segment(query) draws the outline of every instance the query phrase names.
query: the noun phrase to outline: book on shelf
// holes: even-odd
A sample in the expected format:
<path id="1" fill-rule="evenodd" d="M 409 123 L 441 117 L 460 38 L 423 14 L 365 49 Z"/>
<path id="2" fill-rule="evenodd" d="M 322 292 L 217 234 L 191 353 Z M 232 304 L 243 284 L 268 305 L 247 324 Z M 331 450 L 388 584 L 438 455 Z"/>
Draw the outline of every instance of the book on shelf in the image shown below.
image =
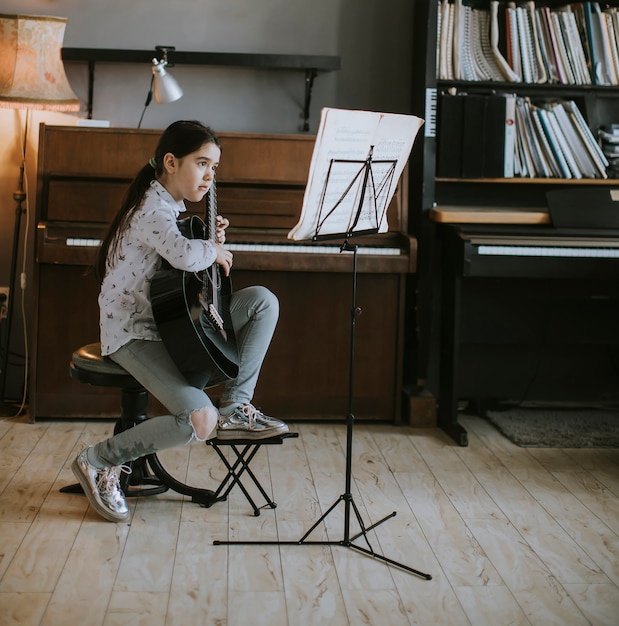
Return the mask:
<path id="1" fill-rule="evenodd" d="M 611 50 L 612 64 L 616 81 L 614 84 L 619 84 L 619 25 L 617 21 L 618 17 L 617 8 L 613 7 L 614 8 L 608 8 L 605 12 L 606 21 L 609 40 L 609 45 Z"/>
<path id="2" fill-rule="evenodd" d="M 591 157 L 601 178 L 608 178 L 606 169 L 609 163 L 596 139 L 592 133 L 580 111 L 573 101 L 564 101 L 563 105 L 572 120 L 574 126 L 580 135 L 591 156 Z"/>
<path id="3" fill-rule="evenodd" d="M 603 60 L 601 47 L 602 45 L 599 21 L 594 17 L 591 2 L 583 2 L 582 12 L 583 12 L 584 25 L 589 54 L 589 62 L 591 75 L 593 83 L 602 85 L 605 84 L 604 79 Z"/>
<path id="4" fill-rule="evenodd" d="M 543 157 L 548 167 L 549 177 L 554 178 L 562 177 L 562 171 L 559 163 L 551 147 L 547 136 L 541 123 L 539 108 L 532 104 L 530 111 L 533 124 L 543 155 Z"/>
<path id="5" fill-rule="evenodd" d="M 516 105 L 516 124 L 517 128 L 516 133 L 516 158 L 517 168 L 515 165 L 515 171 L 519 177 L 527 177 L 532 178 L 536 176 L 535 165 L 533 161 L 533 157 L 531 147 L 527 139 L 526 128 L 525 113 L 522 106 L 522 99 L 518 98 Z"/>
<path id="6" fill-rule="evenodd" d="M 615 85 L 619 85 L 619 67 L 616 67 L 614 62 L 611 36 L 613 36 L 614 30 L 613 24 L 608 22 L 606 18 L 607 16 L 606 12 L 601 10 L 599 3 L 591 2 L 594 20 L 596 19 L 599 24 L 601 44 L 600 46 L 601 50 L 600 57 L 603 61 L 602 66 L 605 82 L 602 84 Z"/>
<path id="7" fill-rule="evenodd" d="M 547 109 L 539 106 L 537 109 L 540 122 L 554 156 L 557 162 L 561 172 L 561 177 L 568 179 L 572 178 L 572 174 L 562 149 L 555 135 L 555 129 L 552 123 L 552 119 Z"/>
<path id="8" fill-rule="evenodd" d="M 505 78 L 503 71 L 498 61 L 493 52 L 490 36 L 490 15 L 488 11 L 476 9 L 472 9 L 471 14 L 471 22 L 473 46 L 474 46 L 473 53 L 476 70 L 480 80 L 493 81 L 503 81 Z"/>
<path id="9" fill-rule="evenodd" d="M 542 50 L 542 46 L 543 42 L 542 35 L 539 29 L 539 22 L 535 8 L 535 4 L 532 0 L 526 3 L 526 8 L 528 15 L 528 23 L 531 30 L 532 37 L 533 53 L 534 62 L 536 67 L 536 82 L 540 83 L 544 83 L 548 82 L 548 73 Z"/>
<path id="10" fill-rule="evenodd" d="M 517 37 L 518 41 L 520 64 L 522 72 L 523 81 L 527 83 L 532 83 L 536 82 L 536 77 L 534 61 L 532 33 L 528 21 L 528 14 L 523 6 L 516 6 L 514 9 L 518 34 Z"/>
<path id="11" fill-rule="evenodd" d="M 472 81 L 478 80 L 474 71 L 471 40 L 471 14 L 470 7 L 463 4 L 462 0 L 454 0 L 454 31 L 453 48 L 454 78 L 459 80 Z"/>
<path id="12" fill-rule="evenodd" d="M 519 97 L 516 104 L 518 113 L 517 117 L 518 131 L 523 152 L 526 176 L 531 177 L 551 177 L 551 171 L 534 125 L 531 112 L 530 99 Z"/>
<path id="13" fill-rule="evenodd" d="M 520 31 L 518 25 L 517 8 L 515 2 L 509 2 L 505 8 L 506 20 L 506 37 L 507 57 L 509 64 L 513 71 L 518 76 L 519 82 L 524 79 L 521 56 L 521 50 L 519 36 Z"/>
<path id="14" fill-rule="evenodd" d="M 574 158 L 576 165 L 583 177 L 592 178 L 596 177 L 597 172 L 587 148 L 583 143 L 580 135 L 574 126 L 565 109 L 562 102 L 556 102 L 549 105 L 554 114 L 567 142 L 567 144 Z"/>
<path id="15" fill-rule="evenodd" d="M 576 84 L 576 78 L 568 50 L 569 43 L 567 42 L 560 16 L 556 11 L 550 11 L 550 27 L 553 34 L 553 44 L 556 49 L 556 57 L 561 68 L 562 84 Z"/>
<path id="16" fill-rule="evenodd" d="M 551 34 L 549 28 L 549 19 L 543 9 L 535 9 L 535 17 L 540 49 L 543 63 L 546 70 L 546 82 L 555 83 L 559 82 L 559 77 L 556 58 L 552 43 Z"/>
<path id="17" fill-rule="evenodd" d="M 499 4 L 498 0 L 492 0 L 490 3 L 490 15 L 489 19 L 490 27 L 490 51 L 505 80 L 512 82 L 519 82 L 520 78 L 512 69 L 499 46 L 500 33 L 499 20 Z"/>
<path id="18" fill-rule="evenodd" d="M 450 80 L 454 79 L 453 54 L 454 28 L 454 4 L 447 0 L 443 0 L 440 10 L 442 14 L 440 24 L 440 46 L 438 51 L 439 57 L 439 62 L 436 66 L 440 68 L 440 73 L 439 78 Z"/>
<path id="19" fill-rule="evenodd" d="M 571 6 L 567 5 L 564 10 L 558 11 L 561 31 L 564 39 L 568 62 L 572 70 L 574 78 L 574 83 L 580 85 L 591 84 L 591 77 L 587 65 L 584 49 L 576 20 L 576 14 L 571 10 Z"/>

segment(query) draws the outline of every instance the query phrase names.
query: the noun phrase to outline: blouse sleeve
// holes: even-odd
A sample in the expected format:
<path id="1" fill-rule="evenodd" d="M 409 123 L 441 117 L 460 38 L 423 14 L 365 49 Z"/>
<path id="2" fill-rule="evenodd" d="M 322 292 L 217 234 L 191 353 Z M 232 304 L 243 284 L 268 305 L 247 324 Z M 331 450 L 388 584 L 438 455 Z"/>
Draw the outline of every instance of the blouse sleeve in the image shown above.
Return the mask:
<path id="1" fill-rule="evenodd" d="M 150 211 L 139 212 L 135 223 L 136 230 L 143 243 L 152 248 L 175 268 L 186 271 L 200 271 L 212 265 L 215 261 L 217 254 L 216 248 L 210 240 L 198 239 L 191 239 L 184 237 L 178 228 L 176 218 L 170 213 L 155 209 Z"/>

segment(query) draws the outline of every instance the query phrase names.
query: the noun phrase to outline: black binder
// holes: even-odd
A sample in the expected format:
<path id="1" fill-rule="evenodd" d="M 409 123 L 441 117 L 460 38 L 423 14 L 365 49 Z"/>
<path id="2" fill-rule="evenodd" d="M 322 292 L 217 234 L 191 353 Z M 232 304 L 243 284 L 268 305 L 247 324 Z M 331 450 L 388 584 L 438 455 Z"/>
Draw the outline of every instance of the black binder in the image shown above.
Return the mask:
<path id="1" fill-rule="evenodd" d="M 513 140 L 508 143 L 508 124 L 513 125 L 515 121 L 510 115 L 508 109 L 508 99 L 511 95 L 487 95 L 486 105 L 485 146 L 484 178 L 500 178 L 514 174 L 512 165 L 510 175 L 506 171 L 506 143 L 513 149 Z"/>
<path id="2" fill-rule="evenodd" d="M 483 178 L 485 171 L 486 148 L 484 139 L 486 131 L 486 111 L 487 97 L 482 95 L 472 95 L 466 96 L 464 106 L 464 120 L 462 146 L 462 178 Z"/>
<path id="3" fill-rule="evenodd" d="M 466 96 L 459 94 L 455 95 L 441 94 L 439 102 L 439 111 L 437 169 L 437 176 L 447 178 L 459 178 L 461 174 L 462 150 L 462 140 L 464 116 L 464 103 Z"/>

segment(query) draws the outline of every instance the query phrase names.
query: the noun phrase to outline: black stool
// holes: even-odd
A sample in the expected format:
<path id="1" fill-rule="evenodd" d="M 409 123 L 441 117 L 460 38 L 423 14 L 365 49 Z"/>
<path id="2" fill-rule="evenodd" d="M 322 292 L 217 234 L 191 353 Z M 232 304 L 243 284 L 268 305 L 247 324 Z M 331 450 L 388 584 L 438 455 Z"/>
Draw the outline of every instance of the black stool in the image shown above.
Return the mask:
<path id="1" fill-rule="evenodd" d="M 70 366 L 70 376 L 80 382 L 98 386 L 117 387 L 121 389 L 121 414 L 115 425 L 114 435 L 138 424 L 147 419 L 148 392 L 125 370 L 110 359 L 102 357 L 100 343 L 92 343 L 77 349 L 73 354 Z M 150 454 L 126 464 L 131 467 L 131 474 L 121 473 L 120 482 L 125 497 L 133 497 L 160 494 L 170 489 L 180 494 L 190 496 L 193 501 L 207 508 L 222 499 L 212 491 L 188 486 L 178 481 L 164 469 L 156 454 Z M 60 489 L 64 492 L 73 493 L 83 492 L 80 484 Z"/>
<path id="2" fill-rule="evenodd" d="M 290 433 L 290 432 L 261 440 L 247 439 L 223 440 L 216 438 L 206 441 L 207 445 L 212 446 L 228 470 L 227 474 L 220 484 L 214 494 L 219 500 L 225 500 L 235 484 L 239 487 L 254 510 L 254 516 L 259 516 L 261 508 L 276 508 L 276 504 L 264 489 L 249 466 L 252 460 L 262 445 L 281 445 L 284 439 L 298 437 L 298 432 Z M 257 506 L 240 479 L 245 472 L 249 476 L 264 498 L 266 502 L 262 507 Z M 231 464 L 220 449 L 221 446 L 230 446 L 237 459 Z"/>

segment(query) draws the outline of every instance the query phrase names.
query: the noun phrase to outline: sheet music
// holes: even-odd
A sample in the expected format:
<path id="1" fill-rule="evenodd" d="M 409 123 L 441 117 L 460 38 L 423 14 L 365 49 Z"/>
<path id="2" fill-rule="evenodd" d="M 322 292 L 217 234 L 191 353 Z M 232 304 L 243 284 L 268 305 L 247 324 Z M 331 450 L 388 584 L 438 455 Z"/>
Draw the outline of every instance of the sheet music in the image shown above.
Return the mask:
<path id="1" fill-rule="evenodd" d="M 311 239 L 319 229 L 321 235 L 348 233 L 358 212 L 365 182 L 364 167 L 370 157 L 370 179 L 366 186 L 360 213 L 354 228 L 359 231 L 375 229 L 379 232 L 387 232 L 386 209 L 394 194 L 396 186 L 408 159 L 416 136 L 424 121 L 416 116 L 365 111 L 323 108 L 311 162 L 299 223 L 288 233 L 288 239 L 297 240 Z"/>

